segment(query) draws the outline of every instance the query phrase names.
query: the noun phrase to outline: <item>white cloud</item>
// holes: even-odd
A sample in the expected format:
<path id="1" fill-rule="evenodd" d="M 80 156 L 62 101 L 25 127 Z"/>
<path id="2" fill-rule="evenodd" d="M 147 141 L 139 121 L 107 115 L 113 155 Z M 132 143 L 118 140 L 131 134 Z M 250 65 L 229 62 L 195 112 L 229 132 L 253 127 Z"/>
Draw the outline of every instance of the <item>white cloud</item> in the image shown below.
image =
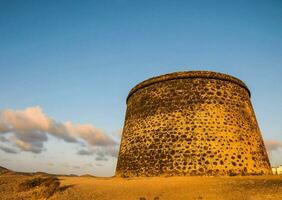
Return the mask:
<path id="1" fill-rule="evenodd" d="M 18 153 L 17 152 L 17 151 L 9 147 L 3 146 L 1 144 L 0 148 L 1 150 L 7 153 L 14 154 Z"/>
<path id="2" fill-rule="evenodd" d="M 109 157 L 113 157 L 113 158 L 117 157 L 118 153 L 118 146 L 116 145 L 112 145 L 114 146 L 98 147 L 89 147 L 89 145 L 86 149 L 82 149 L 77 152 L 78 155 L 89 156 L 95 156 L 95 160 L 98 161 L 107 161 Z"/>
<path id="3" fill-rule="evenodd" d="M 48 135 L 51 135 L 66 142 L 73 143 L 79 143 L 83 142 L 88 149 L 78 151 L 78 154 L 83 155 L 89 155 L 97 153 L 94 149 L 104 152 L 104 155 L 112 156 L 115 152 L 110 152 L 112 147 L 115 148 L 117 145 L 116 141 L 99 129 L 90 124 L 74 124 L 70 122 L 59 122 L 47 116 L 39 106 L 34 107 L 29 107 L 23 110 L 18 110 L 6 109 L 0 112 L 0 142 L 7 143 L 16 146 L 19 150 L 35 153 L 41 153 L 44 149 L 44 143 L 48 141 Z M 16 152 L 14 149 L 0 148 L 6 152 L 11 151 L 9 153 Z M 7 134 L 10 137 L 6 137 Z"/>
<path id="4" fill-rule="evenodd" d="M 278 149 L 282 148 L 282 142 L 275 140 L 269 140 L 265 141 L 266 148 L 268 152 L 275 151 L 280 150 Z"/>
<path id="5" fill-rule="evenodd" d="M 94 152 L 88 149 L 82 149 L 78 151 L 77 154 L 80 155 L 87 155 L 87 156 L 95 154 L 94 153 Z"/>

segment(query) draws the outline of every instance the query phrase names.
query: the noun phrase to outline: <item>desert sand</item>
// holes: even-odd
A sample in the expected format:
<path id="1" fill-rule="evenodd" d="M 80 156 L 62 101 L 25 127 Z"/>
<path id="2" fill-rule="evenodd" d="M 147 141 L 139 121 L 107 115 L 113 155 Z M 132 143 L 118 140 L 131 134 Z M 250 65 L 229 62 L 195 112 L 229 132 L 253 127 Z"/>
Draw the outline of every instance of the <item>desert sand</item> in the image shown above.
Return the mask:
<path id="1" fill-rule="evenodd" d="M 12 172 L 5 169 L 0 171 L 0 200 L 7 200 L 42 199 L 59 200 L 79 200 L 83 199 L 108 200 L 116 199 L 127 200 L 156 200 L 205 199 L 211 199 L 224 200 L 228 199 L 253 200 L 282 199 L 282 176 L 250 176 L 218 177 L 199 177 L 195 176 L 179 177 L 161 177 L 127 178 L 126 179 L 114 177 L 110 178 L 100 178 L 92 176 L 73 176 L 51 175 L 44 173 L 22 173 Z"/>

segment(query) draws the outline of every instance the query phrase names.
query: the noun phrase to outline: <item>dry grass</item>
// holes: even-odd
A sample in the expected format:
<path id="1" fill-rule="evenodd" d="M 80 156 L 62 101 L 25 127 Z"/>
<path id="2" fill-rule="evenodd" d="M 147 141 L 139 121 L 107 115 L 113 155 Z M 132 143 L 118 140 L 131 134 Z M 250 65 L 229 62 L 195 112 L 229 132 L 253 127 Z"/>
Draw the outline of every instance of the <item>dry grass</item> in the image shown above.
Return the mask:
<path id="1" fill-rule="evenodd" d="M 208 199 L 225 200 L 227 199 L 254 200 L 282 199 L 282 176 L 255 176 L 233 177 L 164 177 L 142 178 L 130 178 L 126 179 L 116 178 L 99 178 L 87 176 L 85 177 L 77 177 L 61 176 L 57 178 L 52 176 L 13 174 L 2 174 L 0 177 L 0 199 L 6 200 L 19 199 L 39 199 L 62 200 L 81 200 L 86 199 L 105 200 L 120 199 L 124 200 L 128 199 L 143 200 L 179 200 L 183 199 L 200 200 Z"/>

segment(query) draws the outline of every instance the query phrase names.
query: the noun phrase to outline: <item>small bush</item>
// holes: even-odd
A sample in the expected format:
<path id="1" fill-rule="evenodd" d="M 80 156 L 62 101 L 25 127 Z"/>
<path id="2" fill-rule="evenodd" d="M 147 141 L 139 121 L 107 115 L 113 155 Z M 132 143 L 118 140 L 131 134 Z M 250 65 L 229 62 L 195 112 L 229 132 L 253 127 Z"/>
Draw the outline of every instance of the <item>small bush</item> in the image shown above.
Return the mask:
<path id="1" fill-rule="evenodd" d="M 31 189 L 40 185 L 44 182 L 45 179 L 44 179 L 40 177 L 36 178 L 24 181 L 24 182 L 19 185 L 19 190 L 21 191 L 25 191 Z"/>
<path id="2" fill-rule="evenodd" d="M 36 198 L 46 198 L 46 199 L 50 197 L 58 190 L 59 190 L 60 183 L 58 179 L 55 177 L 35 177 L 37 178 L 30 179 L 25 181 L 19 185 L 19 191 L 26 191 L 34 189 L 38 187 L 40 187 L 39 189 L 34 191 L 33 194 Z"/>

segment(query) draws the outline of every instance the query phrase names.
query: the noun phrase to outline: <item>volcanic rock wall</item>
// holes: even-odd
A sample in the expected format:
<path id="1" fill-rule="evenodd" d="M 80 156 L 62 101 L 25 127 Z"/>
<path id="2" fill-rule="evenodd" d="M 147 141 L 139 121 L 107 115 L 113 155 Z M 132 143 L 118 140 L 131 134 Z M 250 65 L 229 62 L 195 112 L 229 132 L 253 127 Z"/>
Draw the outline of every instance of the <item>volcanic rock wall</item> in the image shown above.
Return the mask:
<path id="1" fill-rule="evenodd" d="M 271 169 L 266 151 L 250 100 L 250 93 L 246 85 L 240 80 L 231 76 L 219 73 L 204 71 L 193 71 L 189 72 L 179 72 L 152 78 L 140 83 L 131 90 L 127 99 L 127 108 L 116 172 L 116 176 L 127 177 L 141 176 L 206 175 L 271 174 Z"/>

